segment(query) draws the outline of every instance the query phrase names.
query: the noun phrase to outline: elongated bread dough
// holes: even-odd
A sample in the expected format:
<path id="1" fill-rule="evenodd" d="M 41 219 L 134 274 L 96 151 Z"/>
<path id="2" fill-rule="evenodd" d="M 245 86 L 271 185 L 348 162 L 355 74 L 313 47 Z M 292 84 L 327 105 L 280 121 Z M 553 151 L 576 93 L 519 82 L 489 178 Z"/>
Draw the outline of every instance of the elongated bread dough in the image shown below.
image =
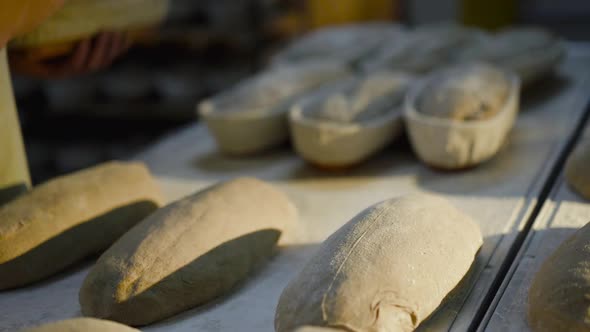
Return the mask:
<path id="1" fill-rule="evenodd" d="M 47 277 L 83 258 L 100 252 L 109 246 L 125 232 L 155 210 L 161 203 L 162 197 L 158 188 L 145 166 L 139 163 L 110 162 L 50 180 L 0 208 L 0 289 L 18 287 Z"/>
<path id="2" fill-rule="evenodd" d="M 209 188 L 163 207 L 127 233 L 102 255 L 85 280 L 79 294 L 82 311 L 84 315 L 110 319 L 133 325 L 145 325 L 207 302 L 228 292 L 271 255 L 282 232 L 294 226 L 296 221 L 296 210 L 285 195 L 264 182 L 249 178 L 239 178 Z"/>
<path id="3" fill-rule="evenodd" d="M 540 332 L 566 331 L 571 332 L 590 332 L 590 275 L 589 271 L 590 263 L 590 222 L 576 232 L 559 246 L 557 250 L 545 261 L 535 276 L 528 294 L 528 318 L 529 324 L 533 331 Z"/>
<path id="4" fill-rule="evenodd" d="M 135 29 L 156 25 L 165 18 L 168 10 L 169 0 L 69 0 L 64 2 L 64 5 L 49 18 L 32 30 L 11 40 L 11 47 L 20 48 L 59 43 L 79 40 L 102 31 L 117 31 Z"/>
<path id="5" fill-rule="evenodd" d="M 299 328 L 298 328 L 294 331 L 297 332 L 344 332 L 347 330 L 344 330 L 337 328 L 322 327 L 310 326 L 304 326 Z"/>
<path id="6" fill-rule="evenodd" d="M 459 62 L 483 61 L 497 65 L 507 70 L 511 70 L 520 76 L 521 81 L 525 87 L 530 83 L 544 77 L 556 68 L 564 57 L 565 53 L 564 47 L 559 39 L 548 31 L 540 28 L 528 27 L 520 27 L 505 30 L 488 38 L 481 39 L 477 42 L 467 46 L 458 52 L 457 57 Z"/>
<path id="7" fill-rule="evenodd" d="M 424 114 L 461 121 L 484 120 L 492 117 L 503 109 L 509 92 L 510 83 L 505 74 L 501 71 L 491 66 L 482 64 L 469 64 L 471 65 L 458 66 L 450 70 L 434 75 L 426 85 L 418 99 L 417 110 Z"/>
<path id="8" fill-rule="evenodd" d="M 412 331 L 437 308 L 443 299 L 459 282 L 469 269 L 483 241 L 478 226 L 467 216 L 462 213 L 445 200 L 432 195 L 415 194 L 378 203 L 363 211 L 329 237 L 322 245 L 318 252 L 284 290 L 280 297 L 275 316 L 275 330 L 281 332 L 295 330 L 302 326 L 310 326 L 340 328 L 347 331 Z"/>
<path id="9" fill-rule="evenodd" d="M 296 329 L 295 332 L 345 332 L 346 330 L 328 327 L 310 326 L 303 326 Z"/>
<path id="10" fill-rule="evenodd" d="M 565 168 L 565 177 L 570 187 L 586 199 L 590 200 L 590 138 L 587 138 L 579 144 L 569 158 Z"/>
<path id="11" fill-rule="evenodd" d="M 46 324 L 37 327 L 24 330 L 21 332 L 138 332 L 139 330 L 129 327 L 125 325 L 110 321 L 91 318 L 75 318 Z"/>

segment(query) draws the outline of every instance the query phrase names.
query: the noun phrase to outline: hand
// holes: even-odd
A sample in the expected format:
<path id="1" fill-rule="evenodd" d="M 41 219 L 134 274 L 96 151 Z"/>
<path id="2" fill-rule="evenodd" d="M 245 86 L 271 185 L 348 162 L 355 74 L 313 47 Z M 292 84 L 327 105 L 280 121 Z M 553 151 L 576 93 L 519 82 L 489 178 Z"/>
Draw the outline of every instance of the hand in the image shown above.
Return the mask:
<path id="1" fill-rule="evenodd" d="M 59 56 L 41 59 L 27 56 L 26 51 L 16 51 L 10 54 L 10 61 L 11 65 L 16 72 L 27 75 L 44 78 L 61 78 L 95 72 L 110 66 L 115 59 L 126 52 L 132 44 L 131 39 L 126 32 L 102 32 L 94 37 L 77 42 L 73 48 L 68 54 Z"/>

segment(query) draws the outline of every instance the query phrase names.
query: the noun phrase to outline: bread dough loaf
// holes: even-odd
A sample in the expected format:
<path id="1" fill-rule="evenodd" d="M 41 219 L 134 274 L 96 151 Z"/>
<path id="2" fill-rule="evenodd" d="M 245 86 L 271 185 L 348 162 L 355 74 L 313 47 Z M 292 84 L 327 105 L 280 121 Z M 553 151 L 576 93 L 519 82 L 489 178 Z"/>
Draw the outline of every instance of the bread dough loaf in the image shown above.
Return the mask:
<path id="1" fill-rule="evenodd" d="M 363 211 L 329 237 L 322 245 L 318 252 L 286 287 L 280 297 L 275 316 L 275 328 L 277 332 L 292 331 L 303 326 L 331 327 L 351 331 L 412 331 L 437 308 L 443 299 L 459 282 L 469 269 L 483 241 L 478 226 L 467 216 L 462 213 L 445 200 L 432 195 L 416 194 L 381 202 Z"/>
<path id="2" fill-rule="evenodd" d="M 157 24 L 164 19 L 167 13 L 169 0 L 68 0 L 55 14 L 31 31 L 13 39 L 10 46 L 19 48 L 74 41 L 90 36 L 101 31 L 116 31 L 141 28 Z"/>
<path id="3" fill-rule="evenodd" d="M 460 61 L 483 61 L 494 64 L 518 74 L 525 85 L 542 77 L 554 70 L 564 57 L 565 51 L 559 39 L 546 30 L 538 28 L 526 27 L 524 28 L 516 28 L 505 30 L 492 37 L 480 40 L 480 42 L 464 48 L 460 53 L 458 57 Z"/>
<path id="4" fill-rule="evenodd" d="M 435 74 L 427 83 L 418 99 L 417 106 L 418 111 L 427 115 L 461 121 L 484 120 L 492 117 L 502 110 L 506 102 L 510 87 L 510 82 L 503 72 L 491 66 L 482 64 L 470 64 L 468 65 L 458 66 L 450 70 Z"/>
<path id="5" fill-rule="evenodd" d="M 33 328 L 24 330 L 20 332 L 139 332 L 139 330 L 115 322 L 91 318 L 75 318 L 46 324 Z"/>
<path id="6" fill-rule="evenodd" d="M 528 294 L 528 318 L 529 324 L 533 331 L 540 332 L 566 331 L 573 332 L 590 331 L 590 275 L 588 271 L 590 264 L 590 222 L 577 231 L 559 246 L 557 250 L 545 261 L 535 276 Z"/>
<path id="7" fill-rule="evenodd" d="M 379 71 L 381 72 L 351 82 L 350 86 L 327 96 L 320 104 L 318 108 L 309 112 L 308 117 L 325 122 L 339 124 L 348 124 L 353 123 L 368 122 L 391 112 L 395 112 L 401 103 L 405 92 L 413 80 L 413 76 L 400 72 L 395 72 Z"/>
<path id="8" fill-rule="evenodd" d="M 537 28 L 529 28 L 508 29 L 488 38 L 480 40 L 480 42 L 467 47 L 462 50 L 460 59 L 464 61 L 480 60 L 500 64 L 504 62 L 509 61 L 513 58 L 528 52 L 538 52 L 549 45 L 557 39 L 547 31 Z"/>
<path id="9" fill-rule="evenodd" d="M 42 184 L 0 208 L 0 289 L 18 287 L 47 277 L 83 258 L 100 252 L 108 247 L 125 232 L 155 210 L 162 201 L 161 193 L 146 167 L 139 163 L 110 162 L 54 179 Z"/>
<path id="10" fill-rule="evenodd" d="M 272 66 L 280 66 L 285 64 L 312 61 L 319 59 L 326 59 L 352 66 L 369 54 L 377 49 L 382 43 L 391 42 L 392 40 L 399 41 L 404 34 L 400 25 L 383 22 L 376 22 L 374 23 L 348 24 L 322 28 L 296 39 L 285 48 L 274 55 L 271 60 Z"/>
<path id="11" fill-rule="evenodd" d="M 209 188 L 163 207 L 128 232 L 101 256 L 84 281 L 79 298 L 83 315 L 111 319 L 131 325 L 145 325 L 168 317 L 190 308 L 206 303 L 228 292 L 271 255 L 282 232 L 294 227 L 296 220 L 296 210 L 285 195 L 264 182 L 250 178 L 239 178 Z"/>
<path id="12" fill-rule="evenodd" d="M 310 326 L 306 326 L 295 329 L 295 332 L 344 332 L 347 330 L 344 330 L 337 328 L 322 327 Z"/>
<path id="13" fill-rule="evenodd" d="M 585 140 L 581 141 L 569 158 L 565 168 L 565 177 L 570 187 L 586 199 L 590 200 L 590 138 L 586 138 Z"/>
<path id="14" fill-rule="evenodd" d="M 356 165 L 364 161 L 382 149 L 403 131 L 401 105 L 406 91 L 413 78 L 405 73 L 382 71 L 377 73 L 341 81 L 322 88 L 315 93 L 294 103 L 289 114 L 290 131 L 293 145 L 300 156 L 307 161 L 323 169 L 338 170 Z"/>
<path id="15" fill-rule="evenodd" d="M 318 60 L 272 68 L 250 79 L 244 81 L 228 91 L 200 103 L 198 107 L 199 114 L 205 122 L 217 145 L 222 152 L 232 155 L 244 155 L 258 153 L 281 144 L 287 140 L 289 135 L 287 116 L 289 108 L 294 101 L 313 90 L 331 82 L 344 79 L 351 74 L 351 70 L 341 64 L 327 60 Z"/>

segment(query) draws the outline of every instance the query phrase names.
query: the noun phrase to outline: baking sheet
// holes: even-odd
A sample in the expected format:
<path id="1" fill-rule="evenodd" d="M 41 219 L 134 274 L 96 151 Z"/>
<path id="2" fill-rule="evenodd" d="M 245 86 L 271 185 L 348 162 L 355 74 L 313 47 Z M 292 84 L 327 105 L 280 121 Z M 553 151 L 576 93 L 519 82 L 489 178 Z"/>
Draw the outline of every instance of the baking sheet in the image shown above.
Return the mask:
<path id="1" fill-rule="evenodd" d="M 164 321 L 141 329 L 145 331 L 273 331 L 274 308 L 282 289 L 317 249 L 319 243 L 362 209 L 381 200 L 413 192 L 423 191 L 443 195 L 480 224 L 485 242 L 467 278 L 430 320 L 419 328 L 424 331 L 464 331 L 472 324 L 473 318 L 481 309 L 481 304 L 518 231 L 530 213 L 550 169 L 583 113 L 590 85 L 590 56 L 576 56 L 567 58 L 555 79 L 527 93 L 522 110 L 508 143 L 494 159 L 476 168 L 461 172 L 444 173 L 431 170 L 418 162 L 407 143 L 399 142 L 386 149 L 377 157 L 358 168 L 340 173 L 326 173 L 308 166 L 286 147 L 256 157 L 233 159 L 219 154 L 205 128 L 199 124 L 185 128 L 164 139 L 136 158 L 145 161 L 156 176 L 169 199 L 179 198 L 218 181 L 244 175 L 254 176 L 270 181 L 287 193 L 299 209 L 301 227 L 274 259 L 233 293 L 209 305 L 190 310 Z M 0 293 L 0 332 L 80 315 L 77 293 L 88 268 L 88 262 L 42 283 L 30 287 Z"/>

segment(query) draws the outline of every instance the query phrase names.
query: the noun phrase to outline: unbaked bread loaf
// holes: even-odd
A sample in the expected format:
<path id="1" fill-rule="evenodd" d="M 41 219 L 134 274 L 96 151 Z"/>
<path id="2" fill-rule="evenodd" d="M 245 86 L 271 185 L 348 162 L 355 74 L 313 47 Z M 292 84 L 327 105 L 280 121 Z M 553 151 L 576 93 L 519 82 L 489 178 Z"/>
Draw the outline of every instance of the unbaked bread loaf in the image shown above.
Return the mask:
<path id="1" fill-rule="evenodd" d="M 329 237 L 303 269 L 286 287 L 280 297 L 276 311 L 275 328 L 278 332 L 294 331 L 303 326 L 339 328 L 346 331 L 412 331 L 437 308 L 446 295 L 458 284 L 473 263 L 474 258 L 482 243 L 482 239 L 478 226 L 468 217 L 443 199 L 432 195 L 416 194 L 381 202 L 363 211 Z"/>
<path id="2" fill-rule="evenodd" d="M 495 64 L 507 70 L 513 71 L 519 75 L 521 80 L 525 86 L 532 82 L 544 77 L 553 71 L 565 56 L 565 49 L 558 37 L 544 29 L 531 27 L 520 27 L 505 30 L 491 37 L 482 39 L 478 42 L 466 47 L 459 52 L 457 61 L 462 62 L 479 60 Z"/>
<path id="3" fill-rule="evenodd" d="M 299 62 L 312 61 L 319 59 L 328 59 L 348 65 L 354 66 L 365 57 L 378 49 L 380 45 L 394 40 L 399 41 L 405 33 L 400 25 L 383 22 L 375 22 L 373 23 L 348 24 L 326 27 L 318 29 L 295 40 L 282 50 L 281 50 L 271 57 L 271 65 L 276 66 L 280 66 Z"/>
<path id="4" fill-rule="evenodd" d="M 129 327 L 125 325 L 110 321 L 91 318 L 76 318 L 45 324 L 37 327 L 26 329 L 20 332 L 139 332 L 139 330 Z"/>
<path id="5" fill-rule="evenodd" d="M 576 232 L 559 246 L 557 250 L 545 261 L 535 276 L 528 294 L 528 322 L 533 331 L 538 332 L 567 331 L 572 332 L 585 332 L 590 331 L 590 275 L 589 271 L 590 261 L 590 222 Z"/>
<path id="6" fill-rule="evenodd" d="M 579 144 L 569 158 L 565 168 L 565 177 L 570 187 L 586 199 L 590 200 L 590 138 L 587 138 L 579 143 Z"/>
<path id="7" fill-rule="evenodd" d="M 369 122 L 383 116 L 384 114 L 396 111 L 403 100 L 404 94 L 414 79 L 412 76 L 402 72 L 396 72 L 380 71 L 380 72 L 354 80 L 338 89 L 332 93 L 320 99 L 319 105 L 314 110 L 312 106 L 306 113 L 307 117 L 319 120 L 325 123 L 344 124 Z"/>
<path id="8" fill-rule="evenodd" d="M 389 39 L 382 43 L 380 48 L 362 59 L 359 67 L 365 72 L 373 73 L 383 70 L 403 71 L 418 74 L 426 74 L 451 62 L 458 51 L 473 44 L 479 44 L 480 40 L 485 39 L 486 34 L 482 30 L 470 27 L 465 27 L 452 23 L 444 22 L 423 25 L 409 31 L 397 39 Z"/>
<path id="9" fill-rule="evenodd" d="M 227 293 L 242 281 L 259 265 L 270 257 L 282 232 L 292 228 L 296 221 L 296 210 L 285 195 L 268 184 L 252 178 L 240 178 L 216 185 L 161 208 L 123 236 L 101 256 L 84 281 L 79 296 L 82 311 L 84 315 L 113 320 L 136 326 L 149 324 L 210 301 Z"/>
<path id="10" fill-rule="evenodd" d="M 169 0 L 67 0 L 63 6 L 55 14 L 31 31 L 14 39 L 11 43 L 11 47 L 22 48 L 37 47 L 43 45 L 57 45 L 77 40 L 90 36 L 101 31 L 114 31 L 135 29 L 157 24 L 165 18 L 169 4 Z"/>
<path id="11" fill-rule="evenodd" d="M 83 258 L 100 252 L 108 247 L 125 232 L 155 210 L 163 200 L 158 187 L 145 166 L 139 163 L 110 162 L 48 181 L 44 183 L 0 208 L 0 289 L 18 287 L 47 277 Z"/>
<path id="12" fill-rule="evenodd" d="M 295 332 L 344 332 L 347 331 L 342 329 L 336 328 L 322 327 L 310 326 L 306 326 L 295 329 Z"/>
<path id="13" fill-rule="evenodd" d="M 485 64 L 473 64 L 462 66 L 457 66 L 451 70 L 445 71 L 433 76 L 424 87 L 417 101 L 417 111 L 427 115 L 461 121 L 484 120 L 492 117 L 502 110 L 506 102 L 510 87 L 510 82 L 503 72 Z"/>
<path id="14" fill-rule="evenodd" d="M 401 106 L 405 93 L 414 79 L 405 73 L 381 71 L 364 77 L 340 81 L 321 88 L 316 92 L 294 103 L 289 114 L 289 123 L 292 142 L 298 154 L 308 162 L 325 169 L 342 169 L 361 163 L 382 149 L 403 131 Z"/>
<path id="15" fill-rule="evenodd" d="M 214 97 L 200 102 L 198 106 L 198 111 L 214 138 L 220 150 L 227 154 L 237 156 L 241 155 L 256 154 L 281 144 L 287 140 L 289 135 L 287 116 L 289 108 L 295 100 L 314 90 L 328 83 L 347 78 L 351 73 L 350 69 L 340 63 L 327 60 L 319 60 L 281 66 L 267 70 L 252 78 L 242 82 L 233 88 Z"/>
<path id="16" fill-rule="evenodd" d="M 441 70 L 415 86 L 407 94 L 404 107 L 404 118 L 409 138 L 413 148 L 420 160 L 432 167 L 448 170 L 458 170 L 472 167 L 492 158 L 503 146 L 515 122 L 519 109 L 520 81 L 516 74 L 487 65 L 471 63 Z"/>

